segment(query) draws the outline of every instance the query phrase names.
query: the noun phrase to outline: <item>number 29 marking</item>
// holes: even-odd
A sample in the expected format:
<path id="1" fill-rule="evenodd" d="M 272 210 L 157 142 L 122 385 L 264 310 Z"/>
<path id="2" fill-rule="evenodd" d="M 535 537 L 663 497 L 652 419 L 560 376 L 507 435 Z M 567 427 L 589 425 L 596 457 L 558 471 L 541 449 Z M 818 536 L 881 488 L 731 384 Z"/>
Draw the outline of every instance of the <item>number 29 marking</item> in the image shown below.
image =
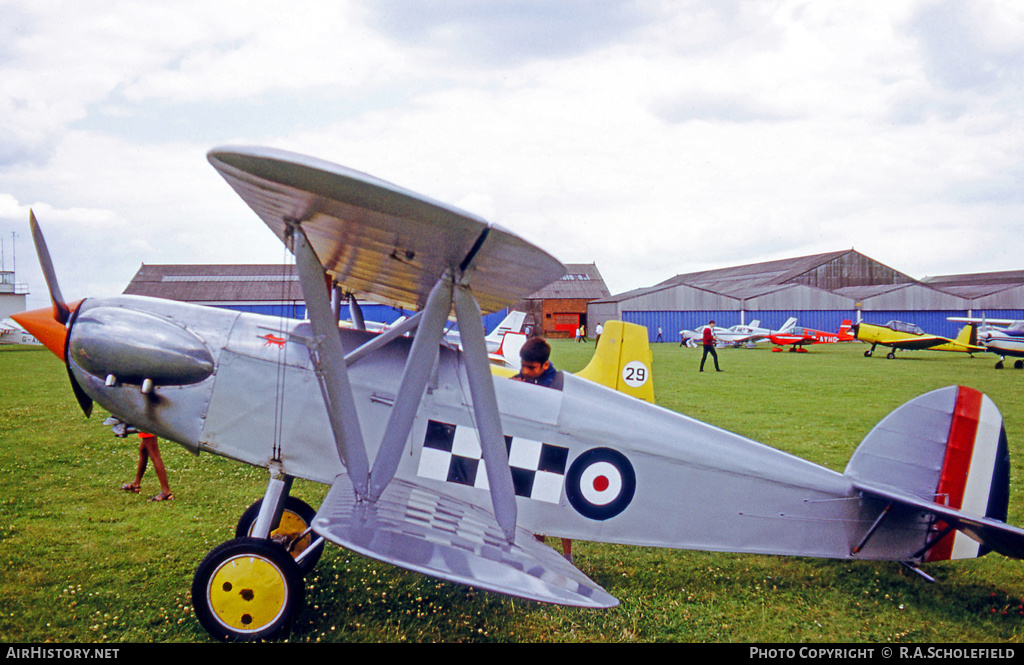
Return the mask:
<path id="1" fill-rule="evenodd" d="M 649 369 L 642 361 L 631 361 L 623 367 L 622 374 L 622 379 L 628 386 L 636 388 L 645 384 L 649 377 Z"/>

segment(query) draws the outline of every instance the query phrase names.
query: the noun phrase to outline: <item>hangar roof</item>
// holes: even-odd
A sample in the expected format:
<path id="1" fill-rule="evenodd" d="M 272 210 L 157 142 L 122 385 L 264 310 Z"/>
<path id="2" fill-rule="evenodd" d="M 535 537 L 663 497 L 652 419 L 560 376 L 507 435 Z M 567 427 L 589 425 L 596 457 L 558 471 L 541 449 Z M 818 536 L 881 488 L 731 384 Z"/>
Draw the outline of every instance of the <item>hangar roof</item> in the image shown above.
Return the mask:
<path id="1" fill-rule="evenodd" d="M 532 300 L 564 299 L 578 299 L 593 300 L 608 297 L 610 293 L 596 264 L 565 264 L 566 274 L 561 278 L 553 282 L 526 298 Z"/>
<path id="2" fill-rule="evenodd" d="M 187 264 L 173 265 L 143 264 L 124 291 L 125 294 L 155 297 L 186 302 L 201 303 L 247 302 L 254 303 L 290 302 L 303 300 L 301 289 L 294 266 L 285 264 L 251 265 L 219 265 Z"/>
<path id="3" fill-rule="evenodd" d="M 958 274 L 926 277 L 921 281 L 930 286 L 952 293 L 965 298 L 979 298 L 1018 288 L 1024 285 L 1024 271 L 1005 271 L 999 272 L 968 274 Z"/>
<path id="4" fill-rule="evenodd" d="M 292 264 L 233 265 L 179 264 L 175 265 L 143 264 L 125 289 L 124 294 L 147 296 L 187 302 L 211 304 L 299 302 L 303 300 L 301 286 Z M 531 295 L 529 299 L 581 299 L 592 300 L 608 296 L 609 291 L 595 263 L 585 264 L 566 264 L 567 273 L 564 277 Z"/>
<path id="5" fill-rule="evenodd" d="M 1019 300 L 1024 289 L 1024 271 L 942 276 L 917 280 L 851 249 L 779 260 L 680 274 L 654 285 L 603 298 L 600 303 L 632 303 L 645 310 L 655 302 L 667 304 L 654 309 L 691 309 L 714 308 L 713 296 L 734 299 L 740 307 L 757 304 L 758 300 L 788 298 L 786 290 L 798 285 L 811 288 L 807 291 L 789 293 L 802 305 L 814 308 L 827 305 L 830 297 L 849 299 L 850 303 L 879 304 L 886 302 L 889 309 L 903 303 L 909 308 L 925 305 L 936 308 L 958 308 L 971 306 L 970 302 L 989 295 L 1011 307 Z M 681 306 L 683 296 L 671 294 L 687 288 L 686 306 Z M 701 300 L 700 291 L 710 296 Z"/>

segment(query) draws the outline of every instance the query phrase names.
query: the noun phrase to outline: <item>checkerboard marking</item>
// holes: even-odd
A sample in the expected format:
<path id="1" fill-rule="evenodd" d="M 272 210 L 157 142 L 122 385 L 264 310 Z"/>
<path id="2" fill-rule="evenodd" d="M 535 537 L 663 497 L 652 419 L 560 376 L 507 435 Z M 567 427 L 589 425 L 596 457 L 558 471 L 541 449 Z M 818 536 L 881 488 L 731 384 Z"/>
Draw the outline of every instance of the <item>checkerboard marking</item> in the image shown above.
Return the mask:
<path id="1" fill-rule="evenodd" d="M 477 433 L 473 428 L 429 420 L 423 445 L 418 472 L 420 477 L 488 489 L 487 476 Z M 560 501 L 569 449 L 523 438 L 505 436 L 515 495 L 555 504 Z"/>

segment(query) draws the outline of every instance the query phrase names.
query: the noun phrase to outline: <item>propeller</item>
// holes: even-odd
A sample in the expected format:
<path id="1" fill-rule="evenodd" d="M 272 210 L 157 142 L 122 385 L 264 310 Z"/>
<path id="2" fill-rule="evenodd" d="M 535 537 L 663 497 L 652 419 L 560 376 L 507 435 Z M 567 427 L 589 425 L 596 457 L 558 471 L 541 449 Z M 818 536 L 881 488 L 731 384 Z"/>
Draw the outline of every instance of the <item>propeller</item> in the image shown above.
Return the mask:
<path id="1" fill-rule="evenodd" d="M 30 227 L 37 253 L 53 306 L 53 319 L 63 325 L 67 324 L 70 318 L 70 310 L 61 293 L 52 261 L 43 235 L 33 211 L 30 209 Z"/>
<path id="2" fill-rule="evenodd" d="M 10 317 L 14 320 L 64 362 L 75 397 L 87 418 L 92 413 L 93 401 L 84 391 L 74 376 L 68 363 L 67 340 L 81 301 L 68 304 L 61 293 L 52 261 L 43 234 L 33 211 L 30 210 L 30 226 L 36 250 L 52 302 L 52 307 L 15 314 Z"/>

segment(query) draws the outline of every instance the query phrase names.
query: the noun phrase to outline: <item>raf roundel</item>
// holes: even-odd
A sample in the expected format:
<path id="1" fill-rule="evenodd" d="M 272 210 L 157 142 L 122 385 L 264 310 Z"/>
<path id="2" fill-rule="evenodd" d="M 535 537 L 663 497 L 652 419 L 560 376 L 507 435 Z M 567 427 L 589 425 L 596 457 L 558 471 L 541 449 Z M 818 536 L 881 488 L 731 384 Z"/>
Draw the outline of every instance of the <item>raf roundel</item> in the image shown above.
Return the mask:
<path id="1" fill-rule="evenodd" d="M 581 455 L 572 463 L 566 477 L 566 494 L 571 505 L 583 516 L 596 520 L 607 520 L 621 513 L 631 503 L 636 487 L 636 477 L 632 466 L 626 457 L 614 450 L 607 448 L 597 448 L 588 451 Z"/>

